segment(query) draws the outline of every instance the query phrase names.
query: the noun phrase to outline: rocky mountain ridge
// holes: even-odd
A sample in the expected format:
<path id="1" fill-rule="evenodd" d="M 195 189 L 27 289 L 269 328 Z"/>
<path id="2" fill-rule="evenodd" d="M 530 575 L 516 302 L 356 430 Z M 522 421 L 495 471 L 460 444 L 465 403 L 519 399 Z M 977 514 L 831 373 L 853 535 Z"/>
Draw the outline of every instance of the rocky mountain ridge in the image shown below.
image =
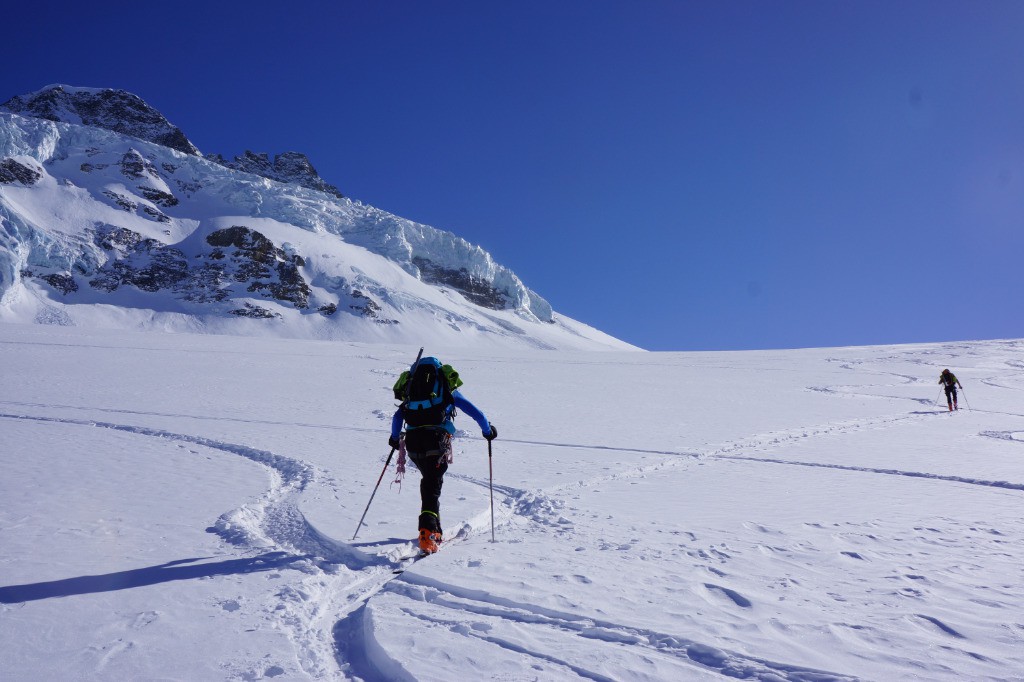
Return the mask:
<path id="1" fill-rule="evenodd" d="M 0 105 L 0 110 L 57 122 L 74 123 L 102 128 L 148 141 L 192 155 L 200 155 L 199 151 L 178 127 L 173 125 L 161 114 L 136 95 L 121 90 L 88 88 L 79 88 L 63 85 L 52 85 L 33 93 L 14 97 Z"/>
<path id="2" fill-rule="evenodd" d="M 321 178 L 305 154 L 298 152 L 286 152 L 276 155 L 272 161 L 267 153 L 255 153 L 249 150 L 229 161 L 219 154 L 210 154 L 205 157 L 225 167 L 253 174 L 283 183 L 295 184 L 329 194 L 338 198 L 345 198 L 339 189 Z"/>
<path id="3" fill-rule="evenodd" d="M 181 129 L 170 123 L 162 114 L 136 95 L 122 90 L 74 87 L 65 85 L 52 85 L 32 93 L 14 97 L 0 105 L 0 110 L 53 121 L 93 126 L 141 139 L 195 156 L 203 155 Z M 207 158 L 226 167 L 261 176 L 278 182 L 295 184 L 327 193 L 340 198 L 344 196 L 338 188 L 322 179 L 305 154 L 293 151 L 277 154 L 272 161 L 267 154 L 248 151 L 228 162 L 221 154 L 206 154 Z"/>
<path id="4" fill-rule="evenodd" d="M 448 232 L 410 221 L 320 187 L 263 177 L 253 169 L 283 177 L 314 176 L 307 158 L 301 154 L 263 155 L 249 153 L 230 163 L 100 126 L 0 111 L 0 321 L 33 321 L 51 324 L 124 324 L 172 329 L 354 340 L 421 343 L 431 337 L 450 343 L 492 342 L 541 348 L 633 348 L 585 325 L 553 313 L 551 306 L 481 248 Z M 230 320 L 248 320 L 241 328 Z"/>

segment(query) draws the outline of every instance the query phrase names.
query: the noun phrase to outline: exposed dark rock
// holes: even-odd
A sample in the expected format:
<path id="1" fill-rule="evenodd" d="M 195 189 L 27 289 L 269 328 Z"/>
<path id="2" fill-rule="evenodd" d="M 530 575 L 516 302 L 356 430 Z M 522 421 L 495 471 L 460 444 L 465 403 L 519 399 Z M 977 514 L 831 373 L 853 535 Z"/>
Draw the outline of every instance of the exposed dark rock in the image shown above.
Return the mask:
<path id="1" fill-rule="evenodd" d="M 150 217 L 155 220 L 159 222 L 170 222 L 171 219 L 169 217 L 153 207 L 147 206 L 143 206 L 143 212 Z"/>
<path id="2" fill-rule="evenodd" d="M 199 191 L 202 187 L 201 183 L 197 182 L 190 182 L 174 179 L 180 191 L 185 194 L 186 197 L 191 197 L 191 195 Z"/>
<path id="3" fill-rule="evenodd" d="M 130 250 L 136 249 L 140 243 L 154 241 L 145 239 L 139 234 L 126 228 L 107 225 L 98 227 L 93 239 L 97 245 L 106 250 L 116 250 L 123 254 Z"/>
<path id="4" fill-rule="evenodd" d="M 275 156 L 272 162 L 267 153 L 255 153 L 247 150 L 243 155 L 235 157 L 233 161 L 228 161 L 218 154 L 209 154 L 205 158 L 226 167 L 261 176 L 278 182 L 295 184 L 329 194 L 341 198 L 345 197 L 337 187 L 328 183 L 321 178 L 305 154 L 297 152 L 285 152 Z"/>
<path id="5" fill-rule="evenodd" d="M 183 253 L 156 240 L 143 237 L 135 232 L 122 227 L 100 226 L 94 237 L 94 242 L 105 250 L 113 252 L 113 259 L 98 269 L 90 283 L 91 287 L 111 292 L 124 285 L 131 285 L 143 291 L 154 292 L 163 289 L 175 289 L 190 276 L 188 264 Z"/>
<path id="6" fill-rule="evenodd" d="M 149 187 L 139 185 L 138 189 L 141 195 L 150 201 L 160 206 L 167 207 L 171 207 L 178 204 L 179 200 L 171 194 Z"/>
<path id="7" fill-rule="evenodd" d="M 170 291 L 183 300 L 199 303 L 219 302 L 245 292 L 290 304 L 299 309 L 308 309 L 311 290 L 300 270 L 301 257 L 297 254 L 287 254 L 260 233 L 243 226 L 235 226 L 209 234 L 206 242 L 212 247 L 209 252 L 197 254 L 191 262 L 179 249 L 122 227 L 104 225 L 97 227 L 93 241 L 109 254 L 107 262 L 93 272 L 83 273 L 95 289 L 112 292 L 123 286 L 132 286 L 145 292 Z M 257 305 L 256 310 L 231 311 L 239 315 L 264 317 Z M 50 285 L 57 289 L 62 281 L 56 280 Z"/>
<path id="8" fill-rule="evenodd" d="M 130 283 L 134 272 L 129 264 L 120 261 L 116 261 L 103 267 L 97 272 L 95 277 L 89 281 L 90 286 L 108 293 L 115 291 L 123 284 Z"/>
<path id="9" fill-rule="evenodd" d="M 270 319 L 276 317 L 280 317 L 280 315 L 262 307 L 254 305 L 249 303 L 245 303 L 245 307 L 229 311 L 231 314 L 239 316 L 260 319 Z"/>
<path id="10" fill-rule="evenodd" d="M 125 196 L 110 190 L 105 190 L 103 194 L 114 201 L 121 208 L 129 212 L 135 212 L 138 206 L 138 204 Z"/>
<path id="11" fill-rule="evenodd" d="M 200 303 L 216 302 L 223 301 L 231 295 L 231 291 L 229 287 L 231 281 L 224 271 L 224 265 L 217 263 L 205 263 L 199 267 L 191 269 L 187 283 L 179 285 L 178 289 L 184 300 Z"/>
<path id="12" fill-rule="evenodd" d="M 181 251 L 172 247 L 163 246 L 153 250 L 150 265 L 138 270 L 133 282 L 135 286 L 145 291 L 158 291 L 162 289 L 176 289 L 180 283 L 189 279 L 190 275 L 188 263 Z"/>
<path id="13" fill-rule="evenodd" d="M 161 114 L 135 95 L 121 90 L 78 88 L 57 85 L 32 94 L 14 97 L 3 104 L 0 108 L 20 115 L 98 127 L 139 138 L 192 155 L 199 155 L 198 149 L 191 143 L 180 129 L 174 126 Z"/>
<path id="14" fill-rule="evenodd" d="M 361 316 L 373 319 L 378 318 L 378 313 L 381 309 L 379 305 L 368 296 L 358 289 L 354 289 L 351 293 L 352 297 L 360 301 L 358 304 L 350 304 L 349 308 L 358 312 Z"/>
<path id="15" fill-rule="evenodd" d="M 310 287 L 305 281 L 294 262 L 283 261 L 277 264 L 278 281 L 271 283 L 269 287 L 271 294 L 275 299 L 289 301 L 299 308 L 308 308 L 308 298 L 311 292 Z"/>
<path id="16" fill-rule="evenodd" d="M 78 286 L 74 278 L 68 273 L 56 273 L 41 276 L 40 278 L 48 284 L 54 289 L 65 295 L 78 290 Z"/>
<path id="17" fill-rule="evenodd" d="M 333 303 L 330 303 L 322 305 L 317 309 L 319 313 L 325 316 L 331 316 L 337 312 L 337 305 Z"/>
<path id="18" fill-rule="evenodd" d="M 265 263 L 273 260 L 275 247 L 271 241 L 260 233 L 243 226 L 234 226 L 216 231 L 207 236 L 206 240 L 211 246 L 224 248 L 233 247 L 247 253 L 248 257 L 255 261 Z M 284 253 L 280 250 L 280 257 L 284 258 Z"/>
<path id="19" fill-rule="evenodd" d="M 42 177 L 42 173 L 38 170 L 23 164 L 11 158 L 6 158 L 0 161 L 0 184 L 10 184 L 16 182 L 26 185 L 32 185 L 39 181 Z"/>
<path id="20" fill-rule="evenodd" d="M 458 270 L 444 268 L 435 264 L 430 260 L 420 257 L 413 257 L 412 262 L 420 271 L 422 280 L 428 283 L 449 286 L 463 294 L 468 300 L 480 306 L 496 310 L 506 309 L 509 305 L 509 300 L 507 294 L 495 288 L 485 279 L 472 276 L 464 267 Z"/>
<path id="21" fill-rule="evenodd" d="M 145 160 L 136 150 L 130 150 L 124 154 L 120 163 L 123 175 L 132 179 L 139 179 L 144 175 L 147 169 Z"/>
<path id="22" fill-rule="evenodd" d="M 233 276 L 236 282 L 252 282 L 248 290 L 254 291 L 266 288 L 269 284 L 258 280 L 270 278 L 271 274 L 270 268 L 263 263 L 253 260 L 247 260 L 243 259 L 236 259 L 236 270 Z M 243 252 L 236 252 L 236 257 Z"/>

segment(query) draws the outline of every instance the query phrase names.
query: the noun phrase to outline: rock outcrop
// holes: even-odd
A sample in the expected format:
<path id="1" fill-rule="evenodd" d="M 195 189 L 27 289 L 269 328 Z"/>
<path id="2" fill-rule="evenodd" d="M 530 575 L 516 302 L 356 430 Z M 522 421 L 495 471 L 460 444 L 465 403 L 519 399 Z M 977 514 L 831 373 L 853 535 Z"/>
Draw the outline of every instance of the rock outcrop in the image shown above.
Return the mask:
<path id="1" fill-rule="evenodd" d="M 286 152 L 276 155 L 272 161 L 267 153 L 255 153 L 247 150 L 243 155 L 235 157 L 233 161 L 228 161 L 218 154 L 209 154 L 206 158 L 228 168 L 258 175 L 275 181 L 294 184 L 329 194 L 338 198 L 345 198 L 338 188 L 328 183 L 320 177 L 306 155 L 298 152 Z"/>

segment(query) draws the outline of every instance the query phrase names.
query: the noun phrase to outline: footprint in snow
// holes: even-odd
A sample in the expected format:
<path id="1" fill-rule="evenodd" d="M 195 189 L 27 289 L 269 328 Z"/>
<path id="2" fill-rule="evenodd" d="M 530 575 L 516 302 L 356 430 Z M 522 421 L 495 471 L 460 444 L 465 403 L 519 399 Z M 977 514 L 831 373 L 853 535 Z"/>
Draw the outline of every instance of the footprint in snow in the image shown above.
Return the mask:
<path id="1" fill-rule="evenodd" d="M 158 620 L 160 615 L 159 612 L 153 611 L 140 612 L 135 616 L 131 623 L 131 628 L 136 629 L 140 629 L 149 625 Z"/>

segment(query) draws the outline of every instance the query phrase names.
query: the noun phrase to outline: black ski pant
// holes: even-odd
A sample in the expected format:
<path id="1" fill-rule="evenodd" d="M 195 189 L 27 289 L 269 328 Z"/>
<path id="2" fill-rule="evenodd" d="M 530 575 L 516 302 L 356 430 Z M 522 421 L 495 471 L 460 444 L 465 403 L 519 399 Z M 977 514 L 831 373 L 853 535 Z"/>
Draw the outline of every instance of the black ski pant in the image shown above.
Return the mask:
<path id="1" fill-rule="evenodd" d="M 442 533 L 441 519 L 439 513 L 439 503 L 443 482 L 443 476 L 449 466 L 443 452 L 437 450 L 433 450 L 425 453 L 409 452 L 409 458 L 416 466 L 422 474 L 420 483 L 421 505 L 421 513 L 419 517 L 419 528 Z"/>
<path id="2" fill-rule="evenodd" d="M 957 404 L 957 392 L 955 384 L 954 386 L 945 386 L 945 393 L 947 400 L 947 404 L 951 407 Z"/>

